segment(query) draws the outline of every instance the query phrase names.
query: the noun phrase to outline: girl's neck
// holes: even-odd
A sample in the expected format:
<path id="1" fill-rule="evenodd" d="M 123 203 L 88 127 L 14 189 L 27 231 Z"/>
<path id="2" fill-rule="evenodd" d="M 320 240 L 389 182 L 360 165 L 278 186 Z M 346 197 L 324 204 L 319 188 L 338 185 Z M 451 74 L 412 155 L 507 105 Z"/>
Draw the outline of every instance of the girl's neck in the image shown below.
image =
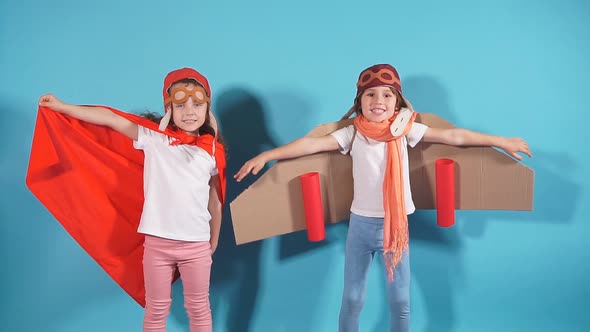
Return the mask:
<path id="1" fill-rule="evenodd" d="M 199 132 L 198 130 L 193 132 L 186 131 L 182 130 L 179 130 L 183 133 L 189 136 L 200 136 Z"/>

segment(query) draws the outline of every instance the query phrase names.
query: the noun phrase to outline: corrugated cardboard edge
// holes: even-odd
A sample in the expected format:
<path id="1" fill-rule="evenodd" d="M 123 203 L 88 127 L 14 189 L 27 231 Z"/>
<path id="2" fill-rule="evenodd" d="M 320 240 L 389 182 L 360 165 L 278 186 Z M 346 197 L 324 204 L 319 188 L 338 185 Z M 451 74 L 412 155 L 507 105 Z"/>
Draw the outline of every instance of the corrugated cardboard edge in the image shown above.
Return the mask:
<path id="1" fill-rule="evenodd" d="M 325 223 L 336 223 L 348 218 L 352 197 L 352 165 L 350 156 L 334 151 L 277 162 L 253 184 L 230 203 L 230 207 L 236 243 L 241 244 L 306 229 L 299 176 L 308 172 L 318 172 L 320 176 Z M 417 209 L 435 209 L 435 173 L 434 162 L 442 157 L 455 160 L 456 208 L 466 210 L 532 210 L 534 178 L 533 170 L 516 161 L 504 153 L 488 147 L 455 147 L 439 144 L 420 143 L 414 148 L 409 149 L 411 187 L 413 199 Z M 351 119 L 317 126 L 307 136 L 323 136 L 352 123 Z M 417 121 L 432 127 L 443 128 L 453 128 L 452 124 L 433 114 L 418 114 Z"/>

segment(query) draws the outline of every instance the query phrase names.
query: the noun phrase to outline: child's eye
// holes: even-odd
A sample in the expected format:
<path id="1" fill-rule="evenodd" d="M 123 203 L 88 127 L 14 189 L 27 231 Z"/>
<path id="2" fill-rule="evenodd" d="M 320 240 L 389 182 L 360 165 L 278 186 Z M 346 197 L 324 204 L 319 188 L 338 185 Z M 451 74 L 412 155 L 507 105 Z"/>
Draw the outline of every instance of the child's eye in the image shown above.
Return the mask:
<path id="1" fill-rule="evenodd" d="M 367 96 L 372 97 L 374 96 L 374 93 L 368 93 Z"/>
<path id="2" fill-rule="evenodd" d="M 194 103 L 195 108 L 196 107 L 199 107 L 203 105 L 202 103 Z"/>
<path id="3" fill-rule="evenodd" d="M 184 106 L 184 104 L 175 104 L 175 107 L 178 108 L 183 108 Z"/>

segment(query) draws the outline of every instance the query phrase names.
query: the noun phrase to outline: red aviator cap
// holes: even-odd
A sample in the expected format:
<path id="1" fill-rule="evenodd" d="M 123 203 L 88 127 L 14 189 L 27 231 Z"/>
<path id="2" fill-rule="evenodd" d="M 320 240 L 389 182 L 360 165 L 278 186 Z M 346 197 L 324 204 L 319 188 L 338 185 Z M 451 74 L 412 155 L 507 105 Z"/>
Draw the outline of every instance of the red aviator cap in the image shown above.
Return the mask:
<path id="1" fill-rule="evenodd" d="M 366 90 L 373 87 L 382 86 L 391 86 L 401 93 L 402 91 L 400 78 L 396 69 L 392 66 L 388 64 L 377 64 L 363 70 L 360 74 L 357 83 L 357 92 L 356 96 L 357 98 Z"/>
<path id="2" fill-rule="evenodd" d="M 409 102 L 402 94 L 401 80 L 397 71 L 391 64 L 376 64 L 364 69 L 360 74 L 356 85 L 357 91 L 353 104 L 357 103 L 358 98 L 368 89 L 379 86 L 389 86 L 397 90 L 401 97 L 403 102 L 405 102 L 408 107 L 413 110 Z M 355 111 L 355 106 L 353 105 L 351 108 L 342 118 L 343 119 L 349 118 Z"/>
<path id="3" fill-rule="evenodd" d="M 211 97 L 211 92 L 209 84 L 207 78 L 195 70 L 191 68 L 182 68 L 170 72 L 166 76 L 164 80 L 163 91 L 163 97 L 166 101 L 170 96 L 168 92 L 170 88 L 174 83 L 184 79 L 193 79 L 203 86 L 206 91 L 208 96 Z"/>
<path id="4" fill-rule="evenodd" d="M 185 67 L 180 69 L 174 70 L 167 74 L 164 80 L 163 91 L 163 95 L 165 111 L 165 115 L 160 122 L 159 129 L 163 131 L 167 127 L 171 117 L 171 112 L 167 112 L 167 102 L 170 98 L 169 89 L 175 83 L 184 79 L 192 79 L 202 85 L 209 99 L 211 98 L 211 92 L 209 83 L 206 77 L 194 69 Z M 210 110 L 209 112 L 211 124 L 217 136 L 218 126 L 215 117 Z"/>

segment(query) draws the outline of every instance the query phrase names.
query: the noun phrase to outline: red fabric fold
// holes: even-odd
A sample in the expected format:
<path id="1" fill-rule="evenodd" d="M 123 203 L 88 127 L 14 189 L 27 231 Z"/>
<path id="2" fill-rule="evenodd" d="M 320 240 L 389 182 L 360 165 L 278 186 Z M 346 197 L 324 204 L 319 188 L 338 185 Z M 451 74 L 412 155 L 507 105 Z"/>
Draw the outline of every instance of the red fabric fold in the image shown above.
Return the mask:
<path id="1" fill-rule="evenodd" d="M 39 107 L 26 179 L 27 187 L 78 243 L 107 273 L 117 283 L 141 306 L 145 307 L 145 295 L 142 265 L 144 235 L 137 232 L 143 205 L 143 152 L 134 148 L 131 139 L 109 128 L 86 123 L 44 107 Z M 139 116 L 123 112 L 109 107 L 105 107 L 137 124 L 181 140 L 187 134 L 167 130 L 163 132 L 158 130 L 158 124 Z M 225 196 L 225 174 L 226 164 L 223 144 L 216 143 L 215 157 L 220 176 L 223 203 Z M 212 135 L 202 135 L 193 143 L 211 153 L 214 140 Z"/>

